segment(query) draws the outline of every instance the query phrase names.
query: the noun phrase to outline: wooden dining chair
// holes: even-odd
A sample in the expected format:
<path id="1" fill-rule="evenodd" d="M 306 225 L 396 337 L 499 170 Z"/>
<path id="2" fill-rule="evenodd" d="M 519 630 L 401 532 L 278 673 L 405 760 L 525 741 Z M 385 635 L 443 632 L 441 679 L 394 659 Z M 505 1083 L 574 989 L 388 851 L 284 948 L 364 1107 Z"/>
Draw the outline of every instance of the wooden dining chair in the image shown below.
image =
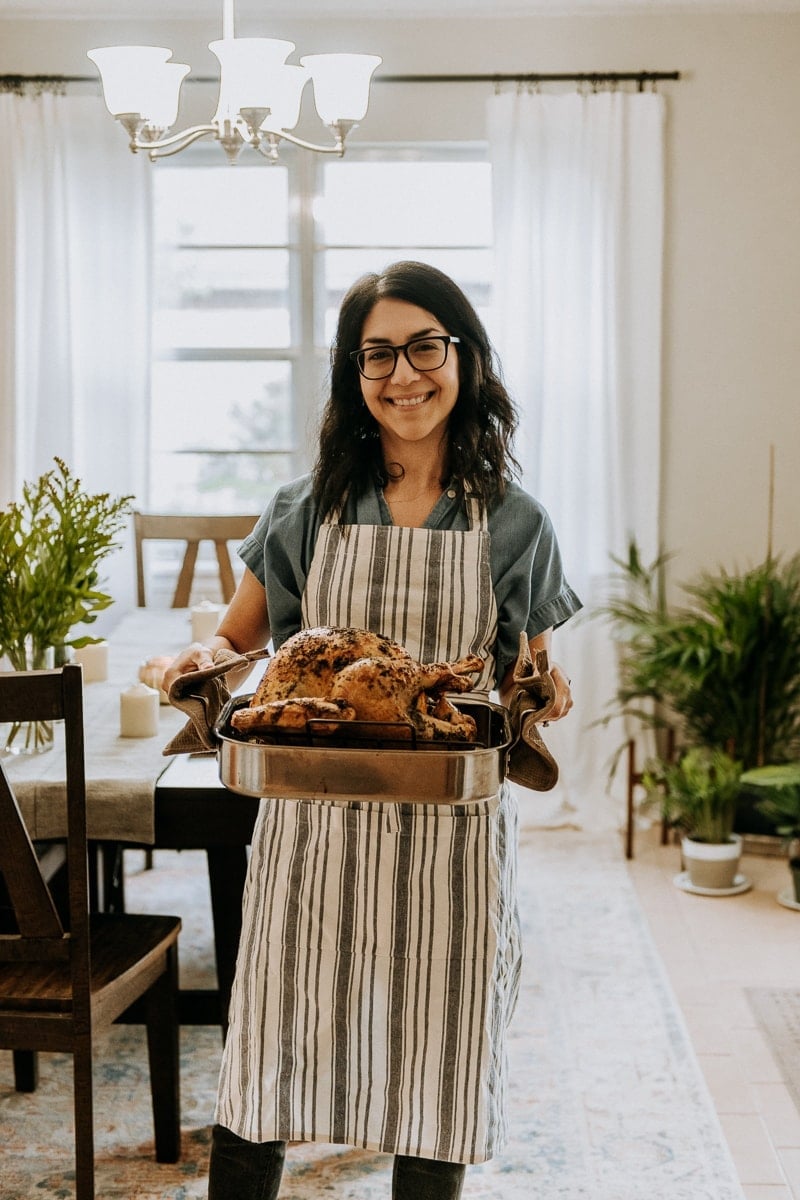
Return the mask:
<path id="1" fill-rule="evenodd" d="M 136 510 L 133 515 L 136 557 L 137 583 L 137 603 L 139 607 L 146 607 L 144 542 L 153 540 L 186 542 L 184 555 L 172 601 L 172 608 L 185 608 L 189 606 L 200 542 L 213 541 L 217 560 L 219 580 L 223 602 L 227 604 L 233 596 L 236 585 L 228 542 L 235 540 L 240 541 L 252 531 L 257 519 L 257 515 L 195 515 L 146 513 Z"/>
<path id="2" fill-rule="evenodd" d="M 94 1200 L 94 1132 L 92 1090 L 93 1036 L 114 1021 L 146 1024 L 155 1138 L 155 1155 L 158 1162 L 177 1162 L 180 1150 L 180 1127 L 177 988 L 179 918 L 174 916 L 90 914 L 89 905 L 82 681 L 82 667 L 69 664 L 59 671 L 0 673 L 0 722 L 40 720 L 64 721 L 67 813 L 66 861 L 68 913 L 60 912 L 23 818 L 6 769 L 0 760 L 0 869 L 11 914 L 5 915 L 0 936 L 0 1047 L 17 1052 L 58 1051 L 72 1054 L 77 1200 Z"/>

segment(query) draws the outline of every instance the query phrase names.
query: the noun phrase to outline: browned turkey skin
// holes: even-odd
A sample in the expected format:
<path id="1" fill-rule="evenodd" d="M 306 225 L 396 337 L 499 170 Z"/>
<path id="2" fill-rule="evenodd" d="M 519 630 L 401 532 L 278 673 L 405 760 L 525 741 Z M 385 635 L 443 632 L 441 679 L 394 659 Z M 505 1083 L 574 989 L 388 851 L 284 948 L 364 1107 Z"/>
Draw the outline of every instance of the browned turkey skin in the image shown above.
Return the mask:
<path id="1" fill-rule="evenodd" d="M 355 720 L 355 710 L 345 702 L 309 697 L 299 697 L 273 701 L 268 704 L 238 709 L 232 715 L 231 722 L 235 728 L 244 733 L 264 732 L 274 728 L 304 732 L 309 720 L 350 721 Z"/>
<path id="2" fill-rule="evenodd" d="M 305 696 L 324 698 L 328 696 L 335 677 L 343 668 L 359 659 L 367 657 L 412 661 L 410 655 L 402 646 L 380 635 L 354 628 L 315 627 L 301 631 L 286 641 L 268 663 L 266 671 L 253 697 L 253 705 L 261 705 L 276 700 Z"/>
<path id="3" fill-rule="evenodd" d="M 249 707 L 236 710 L 230 719 L 234 728 L 248 734 L 277 729 L 302 729 L 308 719 L 354 720 L 409 725 L 423 739 L 446 738 L 472 741 L 477 734 L 473 717 L 460 712 L 447 700 L 445 692 L 468 692 L 472 686 L 468 676 L 482 671 L 483 661 L 474 654 L 452 663 L 418 664 L 399 643 L 369 631 L 352 628 L 320 627 L 304 630 L 287 640 L 271 659 Z"/>

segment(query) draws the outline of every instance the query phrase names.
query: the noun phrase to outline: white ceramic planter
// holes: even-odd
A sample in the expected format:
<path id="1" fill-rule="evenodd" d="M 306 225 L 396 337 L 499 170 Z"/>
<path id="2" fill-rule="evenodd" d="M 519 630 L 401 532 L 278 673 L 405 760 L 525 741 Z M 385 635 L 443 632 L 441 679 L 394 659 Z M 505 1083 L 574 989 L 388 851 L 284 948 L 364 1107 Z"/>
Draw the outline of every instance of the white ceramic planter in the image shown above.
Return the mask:
<path id="1" fill-rule="evenodd" d="M 706 890 L 724 890 L 731 889 L 737 876 L 742 850 L 742 837 L 737 834 L 732 834 L 729 843 L 712 843 L 698 842 L 684 836 L 681 845 L 684 864 L 692 886 Z"/>

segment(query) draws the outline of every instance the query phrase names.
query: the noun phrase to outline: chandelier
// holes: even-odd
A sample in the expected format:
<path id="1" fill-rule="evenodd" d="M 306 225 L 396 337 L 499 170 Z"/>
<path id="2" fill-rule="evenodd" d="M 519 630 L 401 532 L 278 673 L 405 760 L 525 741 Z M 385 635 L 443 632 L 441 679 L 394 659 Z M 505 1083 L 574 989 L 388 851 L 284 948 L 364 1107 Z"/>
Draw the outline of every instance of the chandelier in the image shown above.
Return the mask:
<path id="1" fill-rule="evenodd" d="M 281 139 L 310 151 L 344 155 L 346 135 L 367 113 L 371 75 L 382 60 L 379 56 L 347 53 L 313 54 L 302 57 L 298 66 L 285 63 L 295 46 L 292 42 L 266 38 L 237 38 L 234 34 L 234 0 L 223 0 L 223 37 L 208 46 L 220 62 L 220 82 L 217 109 L 210 123 L 168 133 L 177 117 L 181 84 L 191 67 L 170 61 L 171 49 L 148 46 L 117 46 L 92 49 L 87 53 L 100 72 L 106 106 L 128 133 L 132 152 L 146 151 L 152 160 L 178 153 L 202 137 L 211 136 L 219 142 L 232 164 L 246 143 L 273 162 L 277 159 Z M 290 132 L 298 122 L 303 89 L 309 78 L 313 81 L 314 102 L 319 117 L 332 131 L 334 144 L 322 146 L 300 139 Z"/>

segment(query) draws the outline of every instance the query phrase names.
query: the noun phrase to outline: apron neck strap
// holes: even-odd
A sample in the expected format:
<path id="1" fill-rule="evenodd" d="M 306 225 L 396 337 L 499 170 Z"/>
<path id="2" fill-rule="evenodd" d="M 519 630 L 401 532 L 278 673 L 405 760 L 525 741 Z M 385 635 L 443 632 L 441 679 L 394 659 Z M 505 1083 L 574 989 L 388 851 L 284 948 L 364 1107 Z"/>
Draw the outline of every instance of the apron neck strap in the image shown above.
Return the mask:
<path id="1" fill-rule="evenodd" d="M 464 485 L 464 498 L 469 524 L 470 530 L 480 529 L 485 531 L 488 527 L 488 521 L 485 507 L 477 494 L 471 491 L 471 486 L 469 482 L 465 480 Z"/>
<path id="2" fill-rule="evenodd" d="M 484 530 L 488 528 L 486 509 L 478 495 L 470 490 L 471 486 L 466 480 L 464 486 L 464 501 L 469 523 L 470 530 L 479 529 Z M 328 514 L 323 521 L 323 525 L 336 525 L 340 522 L 341 508 L 337 507 Z"/>

